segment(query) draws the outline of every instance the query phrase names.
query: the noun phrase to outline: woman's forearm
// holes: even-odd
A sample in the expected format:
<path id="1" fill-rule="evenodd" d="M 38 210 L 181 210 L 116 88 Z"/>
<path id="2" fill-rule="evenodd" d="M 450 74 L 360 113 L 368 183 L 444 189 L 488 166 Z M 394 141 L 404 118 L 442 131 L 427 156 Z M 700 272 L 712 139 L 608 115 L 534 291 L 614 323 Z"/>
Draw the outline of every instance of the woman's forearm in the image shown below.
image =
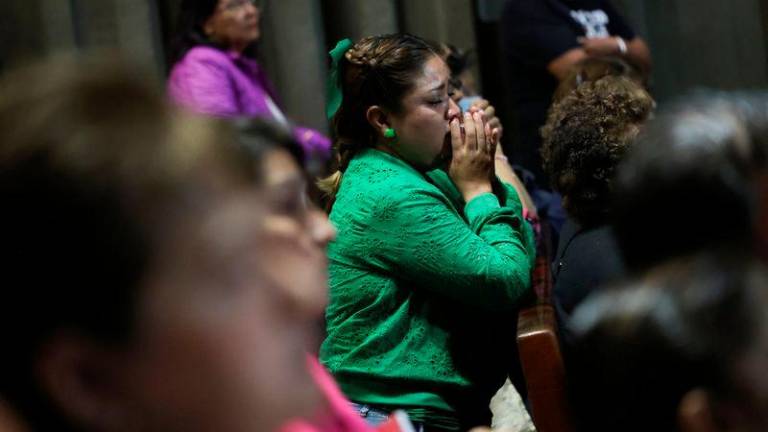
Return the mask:
<path id="1" fill-rule="evenodd" d="M 522 182 L 516 174 L 508 162 L 505 157 L 496 157 L 495 164 L 495 171 L 498 178 L 502 181 L 512 186 L 517 193 L 524 208 L 531 215 L 536 215 L 536 208 L 533 201 Z"/>

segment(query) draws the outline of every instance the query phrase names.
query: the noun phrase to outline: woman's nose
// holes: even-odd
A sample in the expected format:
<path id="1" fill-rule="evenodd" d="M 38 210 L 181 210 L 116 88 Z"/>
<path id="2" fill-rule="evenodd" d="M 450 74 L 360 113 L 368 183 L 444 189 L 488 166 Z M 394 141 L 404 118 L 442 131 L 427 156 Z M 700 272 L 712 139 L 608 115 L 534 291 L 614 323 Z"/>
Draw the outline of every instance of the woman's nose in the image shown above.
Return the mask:
<path id="1" fill-rule="evenodd" d="M 447 118 L 449 121 L 455 117 L 459 117 L 461 114 L 461 109 L 455 101 L 451 98 L 449 98 L 447 114 Z"/>
<path id="2" fill-rule="evenodd" d="M 313 241 L 319 246 L 325 248 L 336 236 L 336 229 L 330 222 L 326 214 L 322 210 L 315 208 L 309 209 L 309 217 L 310 231 Z"/>

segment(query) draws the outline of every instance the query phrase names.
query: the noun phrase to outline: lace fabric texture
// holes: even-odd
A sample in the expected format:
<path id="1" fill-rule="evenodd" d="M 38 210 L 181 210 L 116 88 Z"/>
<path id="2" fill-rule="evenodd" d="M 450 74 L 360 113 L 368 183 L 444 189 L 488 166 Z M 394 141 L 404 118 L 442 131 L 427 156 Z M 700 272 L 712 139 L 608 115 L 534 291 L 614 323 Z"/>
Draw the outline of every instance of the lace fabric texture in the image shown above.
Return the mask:
<path id="1" fill-rule="evenodd" d="M 505 185 L 500 196 L 485 193 L 465 204 L 445 171 L 434 171 L 425 175 L 391 155 L 370 148 L 355 157 L 346 169 L 330 218 L 338 230 L 337 238 L 329 247 L 330 269 L 330 301 L 326 316 L 328 335 L 321 349 L 321 361 L 330 369 L 349 398 L 356 402 L 406 409 L 413 420 L 441 427 L 456 427 L 465 415 L 489 418 L 488 401 L 505 380 L 508 359 L 499 354 L 500 337 L 507 343 L 514 343 L 514 334 L 498 334 L 498 328 L 512 328 L 517 300 L 529 290 L 531 268 L 535 254 L 533 233 L 522 217 L 522 207 L 514 189 Z"/>

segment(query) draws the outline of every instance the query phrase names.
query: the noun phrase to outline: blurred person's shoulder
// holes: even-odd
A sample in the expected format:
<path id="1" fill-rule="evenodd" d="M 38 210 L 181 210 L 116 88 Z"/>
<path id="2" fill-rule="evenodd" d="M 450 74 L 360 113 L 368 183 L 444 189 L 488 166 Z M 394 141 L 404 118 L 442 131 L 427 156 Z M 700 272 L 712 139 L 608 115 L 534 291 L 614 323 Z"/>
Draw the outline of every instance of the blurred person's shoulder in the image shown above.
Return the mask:
<path id="1" fill-rule="evenodd" d="M 224 51 L 215 47 L 204 45 L 197 45 L 189 50 L 185 55 L 183 59 L 185 61 L 227 61 L 231 60 L 231 55 Z"/>

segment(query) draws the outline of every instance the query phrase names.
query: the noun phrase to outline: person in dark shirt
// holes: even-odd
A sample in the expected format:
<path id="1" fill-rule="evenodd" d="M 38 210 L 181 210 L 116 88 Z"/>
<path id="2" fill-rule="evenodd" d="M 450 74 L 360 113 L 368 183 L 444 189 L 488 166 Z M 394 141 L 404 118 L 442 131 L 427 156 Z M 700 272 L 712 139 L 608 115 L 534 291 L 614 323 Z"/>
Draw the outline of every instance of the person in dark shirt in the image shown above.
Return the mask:
<path id="1" fill-rule="evenodd" d="M 565 78 L 573 65 L 588 57 L 618 56 L 647 76 L 651 68 L 651 59 L 648 47 L 607 0 L 507 0 L 501 23 L 504 50 L 509 72 L 510 89 L 515 107 L 518 135 L 516 151 L 509 153 L 515 163 L 534 173 L 540 187 L 549 188 L 548 180 L 542 169 L 539 151 L 541 140 L 539 129 L 545 122 L 547 110 L 559 81 Z"/>
<path id="2" fill-rule="evenodd" d="M 557 305 L 567 315 L 594 290 L 608 282 L 623 275 L 624 265 L 609 222 L 613 185 L 613 175 L 641 127 L 653 110 L 654 101 L 641 86 L 629 78 L 618 76 L 607 76 L 592 82 L 587 82 L 578 87 L 567 96 L 553 105 L 542 131 L 543 139 L 542 153 L 545 171 L 551 178 L 554 189 L 561 194 L 568 218 L 562 230 L 553 268 L 554 294 Z"/>

